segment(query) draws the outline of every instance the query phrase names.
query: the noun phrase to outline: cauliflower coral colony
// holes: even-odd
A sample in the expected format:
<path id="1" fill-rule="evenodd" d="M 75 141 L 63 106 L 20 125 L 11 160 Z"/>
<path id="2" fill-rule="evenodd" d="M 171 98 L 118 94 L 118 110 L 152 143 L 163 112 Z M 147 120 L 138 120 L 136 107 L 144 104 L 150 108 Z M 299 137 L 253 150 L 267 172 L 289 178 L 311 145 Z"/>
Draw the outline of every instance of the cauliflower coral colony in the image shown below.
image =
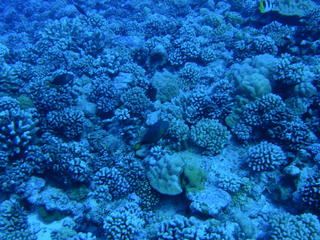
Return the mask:
<path id="1" fill-rule="evenodd" d="M 320 204 L 320 27 L 320 6 L 317 0 L 122 0 L 115 1 L 82 0 L 1 0 L 0 8 L 0 240 L 269 240 L 320 240 L 319 208 Z"/>

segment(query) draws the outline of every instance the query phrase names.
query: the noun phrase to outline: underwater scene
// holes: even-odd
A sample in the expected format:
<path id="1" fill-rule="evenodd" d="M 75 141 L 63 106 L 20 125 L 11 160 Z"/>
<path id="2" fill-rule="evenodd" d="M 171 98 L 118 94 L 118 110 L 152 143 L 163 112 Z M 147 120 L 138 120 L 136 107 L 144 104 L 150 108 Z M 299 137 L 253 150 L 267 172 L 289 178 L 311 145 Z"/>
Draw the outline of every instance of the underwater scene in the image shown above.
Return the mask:
<path id="1" fill-rule="evenodd" d="M 320 240 L 320 2 L 316 0 L 14 0 L 0 0 L 0 240 Z"/>

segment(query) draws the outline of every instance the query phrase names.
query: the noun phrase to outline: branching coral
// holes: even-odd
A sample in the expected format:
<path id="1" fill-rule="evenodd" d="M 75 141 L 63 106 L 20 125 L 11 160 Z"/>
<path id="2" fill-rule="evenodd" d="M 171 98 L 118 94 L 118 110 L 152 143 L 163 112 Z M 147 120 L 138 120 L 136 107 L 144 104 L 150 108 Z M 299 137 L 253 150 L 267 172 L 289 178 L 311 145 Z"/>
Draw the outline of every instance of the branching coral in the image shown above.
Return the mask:
<path id="1" fill-rule="evenodd" d="M 130 189 L 130 186 L 126 179 L 124 178 L 116 168 L 109 168 L 105 167 L 100 170 L 96 173 L 95 174 L 93 178 L 94 186 L 92 187 L 96 188 L 100 186 L 107 186 L 109 191 L 106 194 L 110 193 L 113 199 L 117 199 L 125 196 L 129 193 Z"/>
<path id="2" fill-rule="evenodd" d="M 303 214 L 299 216 L 294 216 L 287 213 L 282 213 L 271 217 L 270 222 L 270 227 L 271 227 L 269 231 L 271 240 L 293 240 L 297 239 L 306 240 L 314 240 L 319 239 L 320 235 L 320 225 L 319 221 L 315 215 L 309 214 Z"/>
<path id="3" fill-rule="evenodd" d="M 192 126 L 190 133 L 192 142 L 197 146 L 205 150 L 207 153 L 215 155 L 220 153 L 227 142 L 230 136 L 230 134 L 226 127 L 224 126 L 216 120 L 212 119 L 203 119 L 198 122 L 197 123 L 196 125 Z"/>
<path id="4" fill-rule="evenodd" d="M 265 141 L 249 148 L 247 153 L 248 159 L 248 165 L 251 170 L 260 172 L 261 171 L 268 171 L 277 169 L 280 165 L 284 164 L 286 158 L 284 153 L 280 147 L 271 143 Z"/>
<path id="5" fill-rule="evenodd" d="M 36 126 L 38 121 L 34 112 L 26 110 L 21 110 L 18 106 L 18 102 L 14 99 L 4 97 L 0 99 L 5 102 L 2 103 L 3 107 L 0 111 L 0 149 L 7 151 L 10 156 L 12 156 L 20 154 L 27 149 L 36 133 L 38 129 Z M 12 108 L 10 107 L 15 106 Z"/>
<path id="6" fill-rule="evenodd" d="M 103 227 L 105 232 L 106 239 L 111 240 L 125 240 L 123 239 L 130 240 L 140 239 L 142 240 L 146 239 L 146 234 L 143 229 L 143 227 L 145 224 L 143 213 L 139 207 L 139 206 L 133 203 L 129 203 L 129 204 L 119 207 L 113 211 L 105 218 Z"/>

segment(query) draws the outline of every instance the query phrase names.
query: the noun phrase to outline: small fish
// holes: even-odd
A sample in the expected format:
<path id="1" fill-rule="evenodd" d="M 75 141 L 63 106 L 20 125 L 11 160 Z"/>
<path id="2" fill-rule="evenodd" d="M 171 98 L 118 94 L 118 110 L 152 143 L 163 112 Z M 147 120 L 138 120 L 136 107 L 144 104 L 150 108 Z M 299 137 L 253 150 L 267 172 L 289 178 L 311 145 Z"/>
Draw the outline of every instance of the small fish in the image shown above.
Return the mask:
<path id="1" fill-rule="evenodd" d="M 50 83 L 54 85 L 56 85 L 60 86 L 65 85 L 71 82 L 74 78 L 74 76 L 72 74 L 68 73 L 63 73 L 61 74 L 60 74 L 54 77 Z"/>
<path id="2" fill-rule="evenodd" d="M 274 6 L 273 2 L 269 0 L 260 0 L 259 3 L 259 9 L 260 13 L 264 14 L 265 13 L 269 12 L 273 10 Z"/>
<path id="3" fill-rule="evenodd" d="M 88 17 L 87 13 L 86 12 L 80 5 L 76 3 L 72 0 L 67 0 L 67 2 L 68 2 L 76 8 L 79 13 L 87 17 Z"/>
<path id="4" fill-rule="evenodd" d="M 79 11 L 79 13 L 87 17 L 88 17 L 88 16 L 84 9 L 77 4 L 73 3 L 74 7 Z"/>
<path id="5" fill-rule="evenodd" d="M 135 143 L 134 150 L 138 150 L 142 144 L 148 144 L 155 143 L 161 139 L 161 138 L 167 134 L 169 127 L 169 123 L 170 122 L 161 120 L 157 122 L 149 127 L 143 136 L 140 142 L 136 144 Z"/>
<path id="6" fill-rule="evenodd" d="M 251 26 L 255 27 L 256 28 L 261 28 L 275 21 L 290 26 L 301 26 L 304 24 L 301 21 L 302 18 L 298 16 L 286 16 L 282 15 L 277 12 L 273 11 L 268 11 L 270 12 L 266 12 L 262 15 L 263 14 L 256 15 L 250 18 L 243 25 L 242 23 L 242 27 Z"/>

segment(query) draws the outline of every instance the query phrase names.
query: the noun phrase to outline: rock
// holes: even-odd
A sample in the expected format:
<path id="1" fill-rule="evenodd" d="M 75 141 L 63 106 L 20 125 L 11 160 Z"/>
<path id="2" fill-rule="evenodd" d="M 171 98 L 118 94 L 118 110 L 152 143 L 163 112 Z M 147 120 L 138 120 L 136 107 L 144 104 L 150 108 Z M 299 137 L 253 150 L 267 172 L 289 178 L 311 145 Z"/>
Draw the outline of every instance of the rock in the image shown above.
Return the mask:
<path id="1" fill-rule="evenodd" d="M 219 188 L 217 188 L 213 186 L 205 186 L 207 187 L 203 190 L 198 192 L 189 192 L 187 193 L 187 197 L 191 202 L 190 206 L 191 210 L 205 214 L 210 216 L 214 216 L 220 212 L 221 210 L 229 205 L 231 201 L 231 196 L 225 191 Z"/>

